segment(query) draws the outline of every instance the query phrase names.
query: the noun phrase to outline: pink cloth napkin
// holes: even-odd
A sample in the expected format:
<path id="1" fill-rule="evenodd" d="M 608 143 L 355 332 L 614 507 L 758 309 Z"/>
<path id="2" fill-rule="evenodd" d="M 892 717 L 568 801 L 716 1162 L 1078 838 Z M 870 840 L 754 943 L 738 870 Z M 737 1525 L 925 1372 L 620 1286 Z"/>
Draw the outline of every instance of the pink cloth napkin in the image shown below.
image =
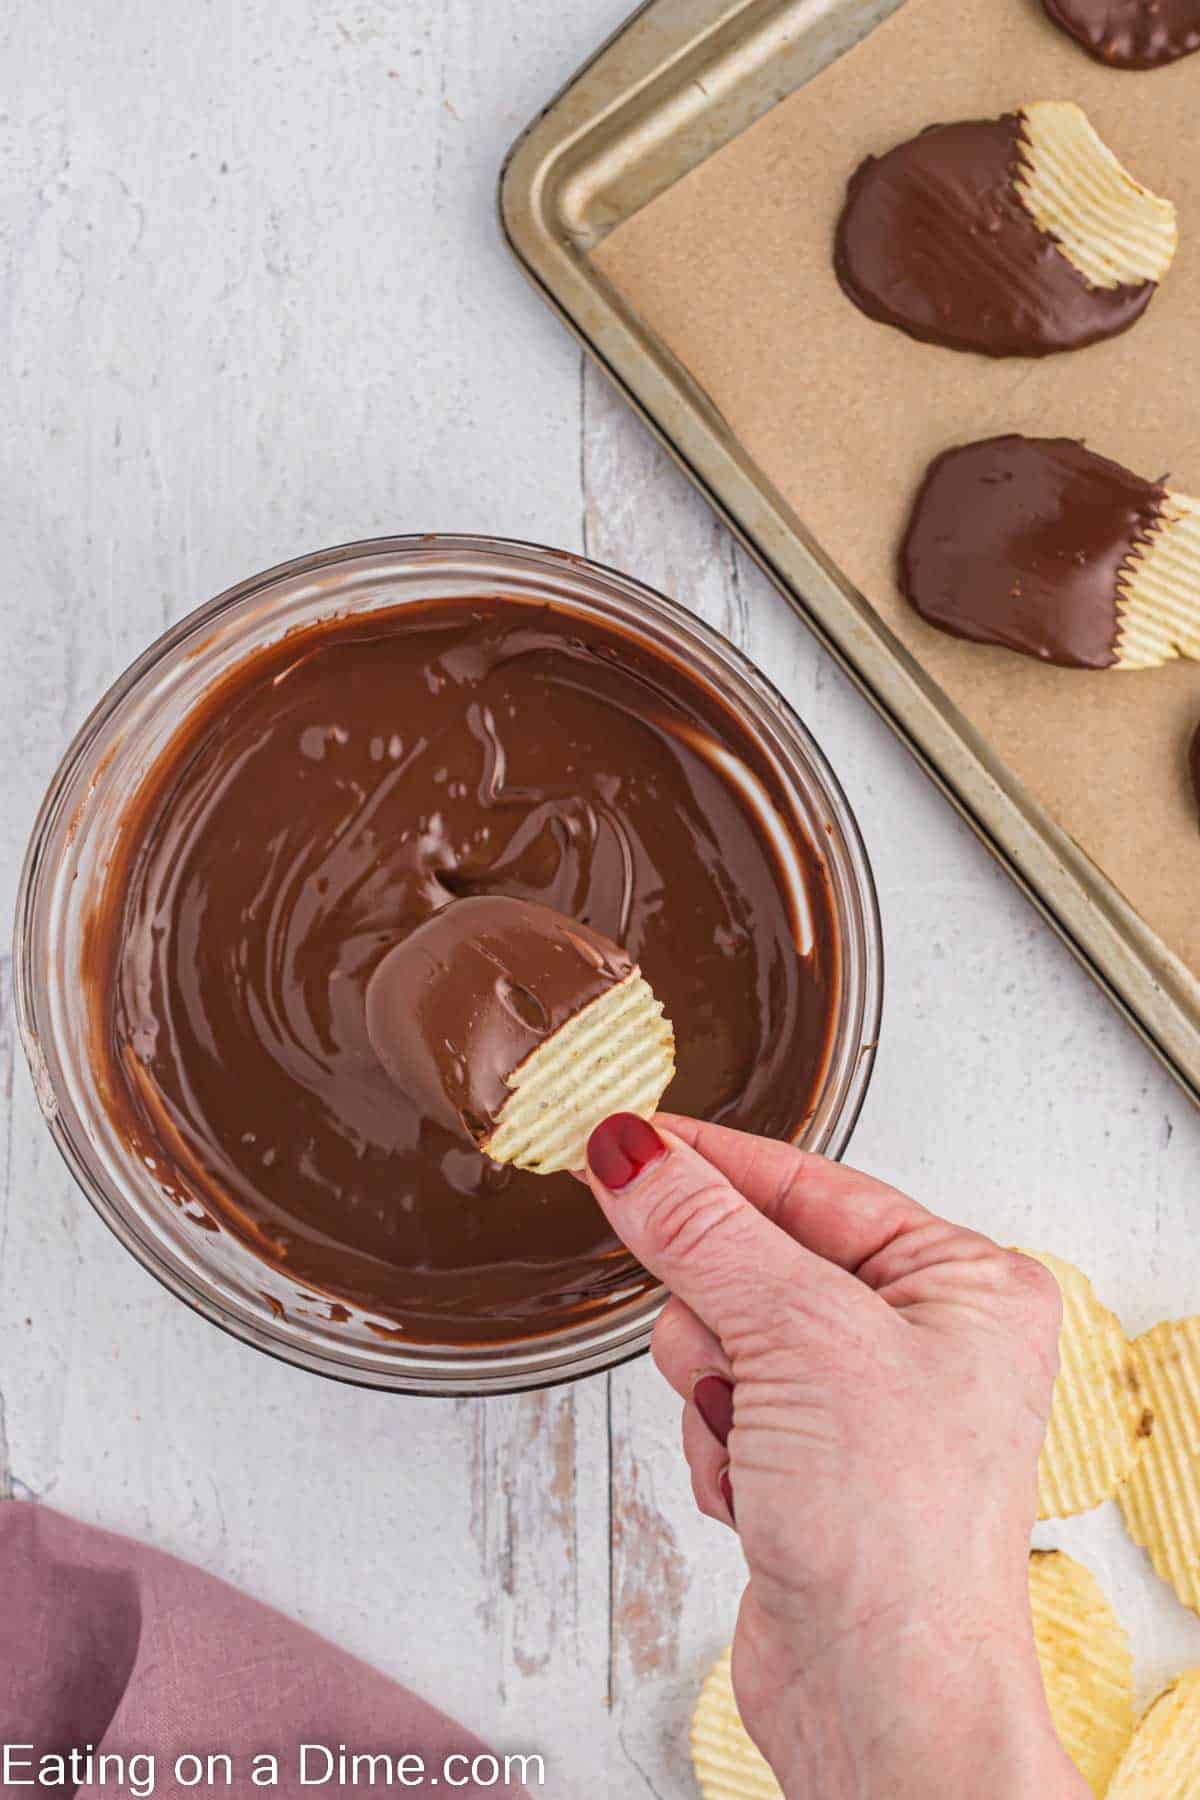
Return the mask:
<path id="1" fill-rule="evenodd" d="M 315 1635 L 193 1567 L 138 1543 L 73 1522 L 39 1505 L 0 1502 L 0 1760 L 0 1793 L 11 1796 L 52 1792 L 115 1800 L 131 1795 L 221 1795 L 437 1794 L 447 1800 L 528 1800 L 526 1787 L 503 1779 L 505 1755 L 492 1756 L 472 1735 L 410 1692 Z M 84 1753 L 91 1745 L 93 1763 L 57 1789 L 40 1778 L 39 1757 Z M 389 1762 L 338 1766 L 339 1745 L 350 1755 L 387 1757 Z M 207 1756 L 229 1756 L 232 1782 L 219 1761 L 210 1782 Z M 543 1780 L 529 1746 L 531 1757 L 524 1771 L 535 1788 Z M 251 1775 L 271 1776 L 270 1756 L 277 1758 L 278 1780 L 255 1785 Z M 302 1782 L 301 1746 L 320 1747 L 307 1754 Z"/>

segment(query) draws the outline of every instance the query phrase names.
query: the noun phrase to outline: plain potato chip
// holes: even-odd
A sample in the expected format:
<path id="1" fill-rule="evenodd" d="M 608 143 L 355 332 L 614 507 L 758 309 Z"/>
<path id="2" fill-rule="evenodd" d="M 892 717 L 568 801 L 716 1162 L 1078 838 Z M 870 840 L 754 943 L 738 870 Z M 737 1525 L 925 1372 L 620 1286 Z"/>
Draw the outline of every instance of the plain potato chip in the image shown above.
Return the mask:
<path id="1" fill-rule="evenodd" d="M 731 1683 L 731 1651 L 727 1649 L 712 1667 L 702 1686 L 692 1718 L 690 1740 L 693 1763 L 704 1800 L 783 1800 L 782 1791 L 765 1759 L 751 1740 L 740 1719 Z"/>
<path id="2" fill-rule="evenodd" d="M 1079 1514 L 1114 1496 L 1138 1461 L 1153 1421 L 1141 1389 L 1134 1353 L 1120 1320 L 1097 1299 L 1089 1280 L 1072 1265 L 1048 1253 L 1030 1252 L 1054 1274 L 1062 1293 L 1064 1313 L 1059 1345 L 1060 1363 L 1038 1477 L 1038 1517 L 1042 1519 Z"/>
<path id="3" fill-rule="evenodd" d="M 1200 1669 L 1191 1669 L 1164 1688 L 1144 1714 L 1108 1788 L 1108 1800 L 1195 1800 L 1200 1794 Z"/>
<path id="4" fill-rule="evenodd" d="M 1145 1452 L 1118 1497 L 1124 1522 L 1133 1540 L 1147 1550 L 1158 1574 L 1171 1584 L 1183 1604 L 1200 1613 L 1200 1316 L 1158 1325 L 1135 1341 L 1133 1348 L 1144 1395 L 1154 1414 L 1154 1431 Z"/>
<path id="5" fill-rule="evenodd" d="M 512 1091 L 498 1113 L 493 1131 L 479 1146 L 492 1159 L 545 1174 L 583 1168 L 588 1137 L 601 1120 L 617 1112 L 631 1112 L 647 1118 L 654 1113 L 675 1072 L 673 1029 L 645 978 L 636 970 L 585 1006 L 541 1044 L 507 1079 Z"/>
<path id="6" fill-rule="evenodd" d="M 1127 1635 L 1091 1572 L 1062 1551 L 1033 1552 L 1030 1560 L 1029 1583 L 1036 1646 L 1051 1714 L 1059 1740 L 1097 1796 L 1104 1796 L 1116 1765 L 1130 1741 L 1134 1729 L 1133 1663 Z"/>

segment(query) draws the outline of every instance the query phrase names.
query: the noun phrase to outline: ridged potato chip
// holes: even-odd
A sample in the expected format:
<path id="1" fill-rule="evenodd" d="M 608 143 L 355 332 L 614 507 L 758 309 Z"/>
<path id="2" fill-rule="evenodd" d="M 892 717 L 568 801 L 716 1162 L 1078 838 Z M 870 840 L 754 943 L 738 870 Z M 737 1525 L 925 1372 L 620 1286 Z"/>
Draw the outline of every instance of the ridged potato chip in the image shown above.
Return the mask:
<path id="1" fill-rule="evenodd" d="M 1175 206 L 1152 193 L 1130 175 L 1097 133 L 1080 107 L 1071 101 L 1039 101 L 1022 106 L 1022 158 L 1015 184 L 1023 205 L 1092 287 L 1102 288 L 1161 281 L 1174 257 L 1178 242 Z"/>
<path id="2" fill-rule="evenodd" d="M 1200 660 L 1200 502 L 1174 490 L 1165 491 L 1155 526 L 1125 560 L 1118 575 L 1116 666 L 1122 669 L 1153 668 L 1180 656 Z"/>
<path id="3" fill-rule="evenodd" d="M 704 1800 L 783 1800 L 782 1791 L 765 1759 L 751 1740 L 740 1719 L 731 1683 L 731 1651 L 727 1649 L 712 1667 L 702 1686 L 692 1718 L 690 1740 L 693 1763 Z"/>
<path id="4" fill-rule="evenodd" d="M 1200 1669 L 1190 1669 L 1162 1690 L 1144 1714 L 1108 1788 L 1108 1800 L 1195 1800 L 1200 1794 Z"/>
<path id="5" fill-rule="evenodd" d="M 1116 1765 L 1130 1741 L 1134 1729 L 1133 1662 L 1126 1634 L 1091 1572 L 1062 1551 L 1034 1551 L 1030 1559 L 1029 1584 L 1036 1646 L 1051 1715 L 1060 1741 L 1096 1796 L 1104 1796 Z"/>
<path id="6" fill-rule="evenodd" d="M 1158 1574 L 1171 1585 L 1183 1604 L 1200 1613 L 1200 1315 L 1160 1324 L 1135 1341 L 1133 1348 L 1145 1400 L 1153 1410 L 1154 1426 L 1149 1445 L 1117 1497 L 1126 1526 L 1133 1540 L 1147 1550 Z"/>
<path id="7" fill-rule="evenodd" d="M 1030 1252 L 1052 1272 L 1062 1292 L 1064 1313 L 1060 1337 L 1060 1366 L 1038 1476 L 1038 1517 L 1042 1519 L 1079 1514 L 1114 1496 L 1141 1456 L 1152 1421 L 1141 1389 L 1133 1349 L 1118 1318 L 1098 1300 L 1088 1279 L 1072 1265 L 1048 1253 Z"/>
<path id="8" fill-rule="evenodd" d="M 507 1079 L 512 1091 L 498 1113 L 493 1131 L 479 1146 L 492 1159 L 545 1174 L 584 1167 L 590 1132 L 605 1118 L 618 1111 L 651 1117 L 675 1072 L 673 1029 L 645 978 L 636 970 L 585 1006 L 534 1051 Z"/>

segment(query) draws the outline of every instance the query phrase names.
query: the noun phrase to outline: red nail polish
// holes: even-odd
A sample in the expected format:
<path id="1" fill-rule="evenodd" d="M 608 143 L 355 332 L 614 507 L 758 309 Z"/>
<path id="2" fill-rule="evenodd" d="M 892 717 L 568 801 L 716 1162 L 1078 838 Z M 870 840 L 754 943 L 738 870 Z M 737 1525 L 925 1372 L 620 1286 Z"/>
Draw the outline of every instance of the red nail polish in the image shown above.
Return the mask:
<path id="1" fill-rule="evenodd" d="M 729 1466 L 727 1464 L 722 1470 L 718 1478 L 718 1487 L 729 1514 L 731 1522 L 736 1525 L 736 1519 L 733 1492 Z"/>
<path id="2" fill-rule="evenodd" d="M 692 1400 L 709 1430 L 722 1446 L 726 1445 L 733 1422 L 733 1387 L 729 1381 L 715 1374 L 700 1377 L 693 1386 Z"/>
<path id="3" fill-rule="evenodd" d="M 654 1128 L 636 1114 L 617 1113 L 604 1120 L 591 1134 L 587 1148 L 588 1166 L 595 1178 L 611 1192 L 619 1191 L 630 1185 L 641 1172 L 666 1154 L 667 1147 Z"/>

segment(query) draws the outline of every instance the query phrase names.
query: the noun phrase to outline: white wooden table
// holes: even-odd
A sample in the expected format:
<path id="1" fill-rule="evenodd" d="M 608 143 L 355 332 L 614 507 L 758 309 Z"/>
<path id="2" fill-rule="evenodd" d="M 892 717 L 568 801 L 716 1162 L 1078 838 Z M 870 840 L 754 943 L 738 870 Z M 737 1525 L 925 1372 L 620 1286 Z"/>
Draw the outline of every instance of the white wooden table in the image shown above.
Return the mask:
<path id="1" fill-rule="evenodd" d="M 11 0 L 0 18 L 0 600 L 3 606 L 0 827 L 7 912 L 34 807 L 68 737 L 112 678 L 168 622 L 235 579 L 306 549 L 382 532 L 442 528 L 493 531 L 592 552 L 677 595 L 740 642 L 786 691 L 831 756 L 861 820 L 879 879 L 890 968 L 882 1053 L 853 1157 L 997 1237 L 1077 1258 L 1133 1329 L 1200 1306 L 1200 1119 L 528 291 L 497 234 L 493 191 L 503 151 L 526 120 L 621 17 L 624 0 L 228 0 Z M 219 1572 L 408 1681 L 505 1747 L 542 1750 L 554 1794 L 687 1796 L 686 1715 L 703 1666 L 728 1638 L 740 1585 L 736 1543 L 694 1514 L 677 1443 L 677 1405 L 648 1362 L 541 1396 L 448 1404 L 392 1399 L 327 1384 L 254 1355 L 188 1313 L 127 1258 L 77 1194 L 42 1128 L 6 1005 L 0 1035 L 4 1210 L 0 1226 L 0 1480 L 5 1490 L 143 1537 Z M 1200 1656 L 1200 1632 L 1124 1540 L 1111 1509 L 1041 1535 L 1089 1558 L 1135 1634 L 1142 1688 Z"/>

